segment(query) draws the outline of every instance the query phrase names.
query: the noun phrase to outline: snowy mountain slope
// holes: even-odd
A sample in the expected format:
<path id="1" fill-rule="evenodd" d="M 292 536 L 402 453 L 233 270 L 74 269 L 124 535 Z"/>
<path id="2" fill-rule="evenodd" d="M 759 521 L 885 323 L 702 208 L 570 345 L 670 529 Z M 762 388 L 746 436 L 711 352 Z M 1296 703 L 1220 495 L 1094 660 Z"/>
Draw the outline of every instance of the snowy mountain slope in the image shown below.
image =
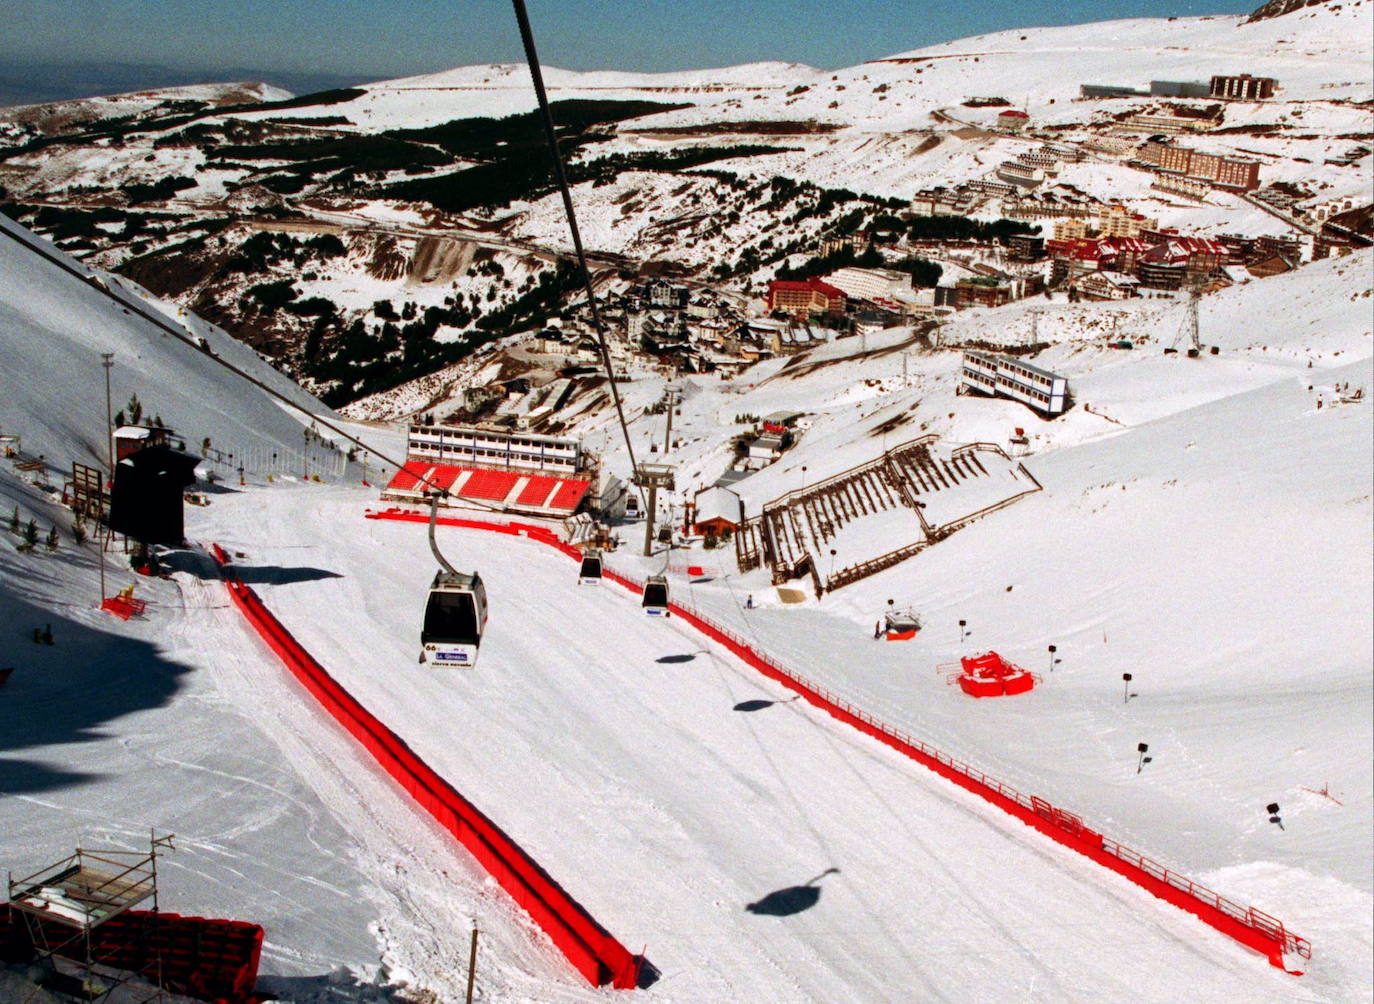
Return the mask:
<path id="1" fill-rule="evenodd" d="M 592 250 L 619 257 L 617 268 L 665 261 L 743 293 L 806 256 L 856 208 L 865 222 L 904 207 L 915 191 L 994 179 L 998 164 L 1049 140 L 1077 143 L 1104 138 L 1132 113 L 1174 114 L 1175 106 L 1220 117 L 1219 128 L 1182 141 L 1205 151 L 1259 159 L 1263 184 L 1285 186 L 1303 207 L 1342 197 L 1361 203 L 1370 189 L 1374 159 L 1347 155 L 1369 135 L 1371 0 L 1355 0 L 1244 24 L 1239 17 L 1144 19 L 999 32 L 832 71 L 774 63 L 660 74 L 547 70 L 553 99 L 651 101 L 677 109 L 600 124 L 579 139 L 576 168 L 593 174 L 574 194 Z M 378 231 L 380 223 L 420 222 L 457 240 L 479 235 L 512 245 L 474 242 L 455 255 L 486 254 L 521 283 L 568 246 L 560 200 L 538 184 L 481 198 L 490 177 L 465 175 L 481 151 L 441 151 L 443 135 L 394 132 L 529 111 L 534 97 L 523 66 L 502 64 L 461 68 L 319 95 L 314 103 L 164 119 L 9 154 L 0 163 L 0 179 L 22 218 L 103 267 L 124 269 L 171 299 L 205 313 L 276 358 L 330 401 L 339 404 L 377 392 L 381 364 L 359 385 L 329 376 L 331 353 L 354 352 L 372 364 L 395 361 L 397 337 L 385 327 L 390 311 L 446 312 L 444 343 L 425 330 L 423 361 L 408 360 L 409 370 L 430 373 L 486 338 L 478 314 L 506 309 L 523 293 L 511 279 L 466 268 L 431 284 L 410 281 L 431 242 Z M 1114 203 L 1186 232 L 1284 236 L 1294 227 L 1286 216 L 1222 191 L 1197 202 L 1151 188 L 1155 175 L 1100 152 L 1070 165 L 1040 191 L 1077 204 Z M 1079 84 L 1106 82 L 1142 87 L 1157 79 L 1195 80 L 1235 72 L 1273 73 L 1281 86 L 1276 99 L 1260 102 L 1142 97 L 1082 100 Z M 1024 107 L 1030 116 L 1027 136 L 997 132 L 998 102 Z M 298 307 L 322 298 L 333 313 L 298 313 L 265 303 L 284 282 Z M 970 213 L 984 219 L 1022 211 L 993 199 Z M 680 158 L 733 174 L 738 182 L 691 172 Z M 771 189 L 776 178 L 819 186 L 799 193 Z M 311 244 L 321 232 L 338 239 L 328 254 Z M 240 245 L 254 250 L 245 262 L 233 258 Z"/>
<path id="2" fill-rule="evenodd" d="M 9 626 L 0 661 L 16 668 L 4 691 L 0 768 L 0 862 L 22 875 L 83 848 L 145 849 L 149 829 L 176 833 L 176 851 L 159 859 L 162 908 L 192 915 L 227 917 L 261 924 L 266 932 L 259 989 L 298 1004 L 327 1004 L 343 995 L 396 994 L 436 987 L 446 1000 L 461 995 L 466 973 L 456 974 L 452 959 L 465 957 L 471 927 L 482 929 L 481 986 L 492 998 L 511 1001 L 588 1000 L 594 996 L 572 984 L 557 952 L 528 934 L 528 922 L 464 857 L 448 835 L 428 823 L 347 737 L 324 722 L 230 605 L 212 567 L 174 556 L 171 581 L 140 578 L 111 557 L 111 587 L 131 585 L 150 604 L 146 619 L 120 622 L 96 609 L 99 585 L 95 554 L 69 542 L 69 517 L 11 474 L 7 463 L 0 470 L 0 508 L 64 528 L 57 553 L 18 554 L 7 531 L 0 542 L 0 621 Z M 46 624 L 53 629 L 55 647 L 30 644 L 23 635 Z M 289 574 L 314 572 L 298 555 L 289 560 Z M 310 500 L 322 489 L 302 486 L 294 489 Z M 253 574 L 281 574 L 284 569 L 265 567 Z"/>
<path id="3" fill-rule="evenodd" d="M 191 103 L 215 106 L 281 100 L 290 97 L 290 93 L 262 82 L 213 83 L 150 89 L 118 94 L 30 105 L 11 106 L 0 109 L 0 131 L 5 125 L 35 127 L 47 130 L 85 126 L 109 119 L 145 113 L 159 108 Z"/>
<path id="4" fill-rule="evenodd" d="M 1047 490 L 961 532 L 915 559 L 822 601 L 813 620 L 786 609 L 741 613 L 741 593 L 769 596 L 757 573 L 732 584 L 693 586 L 692 599 L 768 646 L 822 684 L 1003 777 L 1103 822 L 1114 834 L 1220 886 L 1237 890 L 1326 946 L 1322 983 L 1363 985 L 1370 962 L 1370 838 L 1371 662 L 1371 479 L 1368 405 L 1317 408 L 1303 373 L 1277 383 L 1028 461 Z M 1047 678 L 1025 702 L 972 702 L 933 670 L 939 663 L 992 647 Z M 866 643 L 867 629 L 892 597 L 923 612 L 927 629 L 910 646 Z M 1348 381 L 1374 387 L 1368 358 L 1320 375 L 1321 385 Z M 1155 761 L 1135 777 L 1135 744 L 1148 741 Z M 1285 831 L 1269 824 L 1262 807 L 1274 800 L 1284 808 Z M 1122 672 L 1133 673 L 1130 704 L 1123 704 Z M 1060 666 L 1048 673 L 1048 644 L 1057 644 Z M 959 619 L 967 620 L 973 635 L 961 646 Z M 1314 794 L 1328 785 L 1341 805 Z"/>
<path id="5" fill-rule="evenodd" d="M 693 107 L 656 116 L 642 125 L 656 127 L 703 121 L 706 112 L 722 121 L 761 119 L 815 119 L 844 123 L 866 131 L 894 131 L 929 126 L 927 111 L 977 95 L 1000 94 L 1016 83 L 1006 97 L 1040 114 L 1054 104 L 1076 100 L 1080 83 L 1121 83 L 1144 87 L 1152 79 L 1206 80 L 1212 74 L 1243 72 L 1280 78 L 1287 100 L 1369 99 L 1368 50 L 1374 10 L 1369 0 L 1318 6 L 1293 15 L 1247 24 L 1241 15 L 1121 20 L 1060 27 L 1014 29 L 945 43 L 834 71 L 778 62 L 656 74 L 613 71 L 576 72 L 549 67 L 544 72 L 550 97 L 647 98 L 686 102 Z M 364 85 L 366 95 L 318 114 L 344 114 L 357 126 L 376 129 L 436 124 L 454 117 L 506 115 L 534 108 L 533 92 L 523 64 L 464 67 L 438 73 Z"/>
<path id="6" fill-rule="evenodd" d="M 210 352 L 244 370 L 316 415 L 331 414 L 242 344 L 212 326 L 151 300 L 133 284 L 86 268 L 6 218 L 0 221 L 0 368 L 5 390 L 0 396 L 0 428 L 22 434 L 26 451 L 47 456 L 60 469 L 73 460 L 89 463 L 103 460 L 108 449 L 96 433 L 103 422 L 104 396 L 101 352 L 115 353 L 111 377 L 113 407 L 120 410 L 133 393 L 139 396 L 149 419 L 157 415 L 194 445 L 208 437 L 221 449 L 299 451 L 306 419 L 241 381 L 208 357 Z M 99 283 L 127 304 L 166 313 L 200 349 L 179 341 L 113 301 Z M 33 248 L 55 256 L 89 278 L 85 281 L 39 254 Z"/>
<path id="7" fill-rule="evenodd" d="M 733 576 L 728 554 L 701 552 L 636 559 L 632 542 L 612 559 L 639 572 L 693 560 L 719 569 L 712 582 L 673 581 L 679 597 L 708 610 L 818 682 L 1022 788 L 1074 808 L 1118 838 L 1279 917 L 1315 941 L 1318 960 L 1299 990 L 1328 1001 L 1367 996 L 1371 957 L 1369 831 L 1371 668 L 1369 404 L 1331 405 L 1338 384 L 1371 387 L 1367 252 L 1279 280 L 1252 282 L 1213 299 L 1202 330 L 1225 354 L 1193 361 L 1159 354 L 1177 334 L 1183 306 L 1145 303 L 1118 325 L 1141 346 L 1129 354 L 1102 348 L 1116 305 L 1079 305 L 1041 317 L 1039 333 L 1055 343 L 1045 354 L 1091 388 L 1098 408 L 1123 414 L 1121 427 L 1080 409 L 1048 423 L 1009 403 L 954 397 L 951 353 L 914 355 L 902 381 L 902 334 L 849 340 L 757 369 L 736 383 L 692 379 L 674 430 L 684 444 L 668 458 L 706 480 L 737 413 L 799 407 L 814 423 L 784 461 L 736 486 L 755 503 L 875 455 L 883 439 L 866 431 L 904 415 L 889 444 L 928 423 L 952 440 L 1005 437 L 1014 423 L 1028 427 L 1038 446 L 1028 462 L 1047 489 L 881 575 L 800 608 L 777 603 L 763 573 Z M 453 533 L 444 546 L 491 582 L 494 621 L 481 669 L 482 712 L 449 698 L 450 681 L 417 674 L 405 655 L 417 611 L 401 588 L 424 545 L 418 528 L 365 524 L 354 536 L 315 544 L 341 578 L 267 586 L 268 601 L 361 690 L 371 706 L 514 813 L 511 824 L 577 876 L 608 917 L 625 906 L 593 881 L 615 861 L 644 861 L 677 922 L 666 929 L 650 910 L 628 921 L 677 971 L 700 952 L 700 932 L 721 930 L 706 900 L 734 903 L 754 887 L 700 847 L 740 846 L 724 859 L 749 865 L 753 814 L 793 820 L 764 787 L 726 821 L 691 809 L 698 797 L 727 803 L 736 782 L 709 779 L 734 742 L 710 737 L 718 724 L 688 709 L 723 681 L 722 706 L 748 698 L 725 675 L 676 672 L 711 657 L 689 636 L 664 647 L 632 620 L 619 630 L 614 661 L 584 632 L 586 623 L 619 623 L 604 591 L 576 591 L 562 562 L 478 536 Z M 1030 697 L 977 703 L 946 684 L 936 665 L 990 646 L 1047 677 Z M 732 961 L 805 954 L 815 986 L 885 995 L 880 976 L 833 960 L 808 928 L 793 949 L 744 927 L 731 928 Z M 273 507 L 271 538 L 226 507 L 209 514 L 215 533 L 274 557 L 299 546 L 300 500 L 271 494 L 242 503 Z M 927 628 L 908 646 L 872 643 L 869 628 L 890 597 L 918 606 Z M 838 866 L 860 886 L 819 879 L 826 910 L 872 909 L 870 864 Z M 570 806 L 565 813 L 524 813 L 504 796 L 537 777 Z M 313 610 L 365 608 L 366 658 Z M 676 768 L 649 785 L 658 796 L 643 810 L 622 765 L 648 770 L 660 754 Z M 731 964 L 710 968 L 733 992 L 791 999 L 784 983 L 744 983 Z M 960 338 L 1008 334 L 996 312 L 961 317 Z M 663 383 L 643 378 L 625 387 L 632 414 L 655 398 Z M 1167 951 L 1147 978 L 1162 998 L 1178 993 Z M 832 849 L 842 846 L 803 800 L 798 821 Z M 887 935 L 849 920 L 868 960 Z M 660 419 L 635 417 L 635 437 L 661 437 Z M 763 769 L 732 760 L 720 768 L 758 783 Z M 800 883 L 829 865 L 788 858 Z M 1149 742 L 1154 760 L 1135 775 L 1135 743 Z M 942 821 L 942 844 L 982 849 L 982 838 L 955 839 Z M 912 804 L 897 816 L 934 821 L 936 809 Z M 1268 801 L 1281 803 L 1286 830 L 1267 823 Z M 936 993 L 938 973 L 901 974 Z M 1056 946 L 1041 945 L 1051 971 L 1065 971 Z M 331 499 L 343 523 L 360 498 Z M 1132 672 L 1134 699 L 1122 704 L 1121 672 Z M 592 422 L 581 430 L 592 441 L 617 442 Z M 566 736 L 548 726 L 576 714 L 577 727 Z M 921 903 L 940 899 L 923 869 Z M 581 826 L 598 833 L 593 849 L 574 839 Z M 403 680 L 377 675 L 377 652 Z M 485 752 L 446 741 L 454 728 Z M 1052 675 L 1043 661 L 1052 642 L 1061 660 Z M 784 741 L 792 757 L 807 747 L 799 734 Z M 842 813 L 858 827 L 870 814 L 856 807 Z M 1245 991 L 1283 997 L 1289 984 Z M 1255 330 L 1253 317 L 1274 317 L 1273 330 Z M 715 752 L 698 765 L 692 742 Z M 974 632 L 961 648 L 958 618 Z M 826 772 L 807 754 L 806 776 Z M 374 575 L 397 588 L 370 587 Z"/>
<path id="8" fill-rule="evenodd" d="M 1024 835 L 816 719 L 765 687 L 670 624 L 648 624 L 628 599 L 571 585 L 568 565 L 524 542 L 446 532 L 444 545 L 493 584 L 492 642 L 476 675 L 438 680 L 411 661 L 428 560 L 419 528 L 362 522 L 375 490 L 253 482 L 189 515 L 191 531 L 240 547 L 269 605 L 381 714 L 500 816 L 618 937 L 646 939 L 664 999 L 897 999 L 907 996 L 1051 999 L 1368 999 L 1373 991 L 1371 639 L 1371 252 L 1365 251 L 1203 297 L 1201 340 L 1222 350 L 1194 361 L 1161 352 L 1184 341 L 1184 304 L 1164 297 L 1117 304 L 1028 303 L 960 313 L 935 336 L 899 329 L 756 365 L 734 380 L 689 376 L 674 431 L 680 502 L 726 469 L 741 415 L 803 410 L 810 425 L 783 461 L 736 484 L 750 509 L 928 431 L 950 444 L 1028 433 L 1027 465 L 1046 488 L 892 569 L 821 599 L 784 605 L 761 572 L 737 576 L 728 550 L 635 556 L 642 527 L 625 525 L 615 563 L 638 573 L 698 561 L 711 571 L 673 589 L 830 689 L 1222 891 L 1277 915 L 1316 945 L 1313 971 L 1295 984 L 1172 910 L 1025 844 Z M 0 507 L 64 531 L 57 553 L 20 554 L 0 541 L 0 619 L 15 626 L 2 665 L 17 664 L 4 704 L 19 721 L 1 758 L 0 856 L 18 866 L 61 854 L 85 835 L 135 846 L 151 824 L 185 834 L 175 907 L 266 922 L 268 985 L 289 1000 L 368 995 L 379 961 L 421 997 L 458 998 L 468 926 L 484 930 L 482 993 L 503 1000 L 599 1000 L 320 717 L 233 619 L 205 570 L 137 586 L 153 602 L 149 621 L 121 624 L 96 611 L 93 556 L 67 543 L 68 516 L 2 466 Z M 804 151 L 718 163 L 732 170 L 785 173 L 901 195 L 929 179 L 977 175 L 1018 143 L 929 118 L 932 108 L 985 124 L 962 100 L 1017 79 L 1018 45 L 1063 57 L 1069 29 L 992 35 L 834 74 L 787 66 L 676 75 L 655 92 L 641 76 L 552 74 L 574 94 L 695 102 L 694 108 L 633 122 L 587 152 L 662 149 L 735 140 L 689 133 L 701 122 L 845 117 L 835 133 L 774 136 Z M 0 234 L 0 431 L 16 431 L 54 467 L 102 456 L 99 352 L 116 351 L 115 407 L 132 391 L 193 441 L 299 446 L 302 420 L 227 377 L 201 353 L 124 314 L 91 286 L 20 253 Z M 1206 139 L 1264 151 L 1268 170 L 1336 187 L 1369 172 L 1319 163 L 1367 127 L 1369 4 L 1361 0 L 1239 26 L 1233 17 L 1097 25 L 1113 44 L 1083 55 L 1084 83 L 1203 77 L 1200 49 L 1217 52 L 1216 73 L 1268 67 L 1295 101 L 1226 105 L 1228 124 L 1283 126 L 1276 135 Z M 575 195 L 597 247 L 712 263 L 763 237 L 791 240 L 710 179 L 631 172 Z M 1049 343 L 1033 360 L 1070 376 L 1079 406 L 1049 423 L 1011 402 L 957 397 L 958 343 L 1020 344 Z M 419 102 L 515 110 L 522 67 L 453 70 L 410 90 L 355 99 L 380 121 L 420 121 Z M 945 683 L 939 664 L 990 647 L 1046 676 L 1032 695 L 976 703 Z M 497 377 L 511 356 L 487 350 L 367 407 L 400 416 Z M 389 293 L 358 246 L 299 286 L 359 308 Z M 624 389 L 640 460 L 662 436 L 662 374 L 634 365 Z M 1074 127 L 1151 101 L 1048 102 L 1078 84 L 1078 68 L 1029 100 L 1040 120 Z M 54 176 L 125 175 L 137 156 L 97 147 L 52 157 Z M 623 474 L 629 462 L 607 408 L 580 416 L 573 430 Z M 920 609 L 927 628 L 904 646 L 869 640 L 888 599 Z M 253 353 L 163 304 L 218 353 L 307 402 Z M 1253 210 L 1218 200 L 1163 220 L 1263 233 Z M 556 200 L 516 204 L 512 228 L 554 247 L 564 243 Z M 711 227 L 731 206 L 739 222 L 654 242 L 653 225 L 697 213 Z M 1125 168 L 1110 167 L 1073 184 L 1135 205 Z M 358 203 L 348 213 L 410 224 L 434 220 L 418 208 Z M 420 307 L 483 289 L 467 277 L 415 291 Z M 814 905 L 788 918 L 748 912 L 772 892 Z M 890 542 L 858 523 L 838 543 L 870 553 Z M 536 274 L 521 253 L 493 253 L 516 284 Z M 29 646 L 28 629 L 51 620 L 58 647 Z M 194 170 L 199 151 L 168 152 L 169 170 Z M 145 302 L 134 286 L 105 278 L 126 303 Z M 1136 743 L 1149 742 L 1152 761 L 1136 774 Z M 814 240 L 814 218 L 790 229 Z M 1263 809 L 1281 803 L 1283 830 Z"/>
<path id="9" fill-rule="evenodd" d="M 0 622 L 7 626 L 0 664 L 15 670 L 4 688 L 0 775 L 0 861 L 23 874 L 83 847 L 145 848 L 149 828 L 177 833 L 177 852 L 161 859 L 163 909 L 258 922 L 267 929 L 260 988 L 288 1001 L 325 1002 L 344 994 L 402 993 L 408 986 L 458 986 L 451 960 L 465 952 L 471 927 L 484 931 L 483 991 L 506 1001 L 546 1001 L 565 971 L 555 951 L 527 935 L 527 920 L 470 868 L 447 836 L 428 824 L 347 738 L 325 726 L 230 606 L 211 564 L 184 551 L 170 557 L 171 579 L 136 577 L 118 550 L 105 558 L 109 592 L 129 586 L 149 604 L 145 618 L 122 622 L 99 610 L 98 551 L 72 540 L 72 515 L 33 483 L 49 474 L 22 473 L 0 460 Z M 104 406 L 98 352 L 114 350 L 116 406 L 133 391 L 177 429 L 287 448 L 300 445 L 301 420 L 253 387 L 29 251 L 27 244 L 47 245 L 5 224 L 26 246 L 0 238 L 0 432 L 22 434 L 26 451 L 46 454 L 50 472 L 74 459 L 103 464 Z M 208 324 L 168 312 L 218 353 L 319 414 L 330 414 L 251 352 Z M 8 526 L 11 512 L 39 526 L 39 547 L 24 554 Z M 298 556 L 285 568 L 259 568 L 260 575 L 325 575 Z M 126 303 L 142 302 L 136 289 L 102 276 Z M 54 647 L 31 643 L 32 630 L 52 630 Z M 41 541 L 51 526 L 59 530 L 59 547 L 50 552 Z M 327 489 L 313 483 L 294 488 L 308 501 Z M 222 488 L 211 507 L 233 496 Z"/>
<path id="10" fill-rule="evenodd" d="M 911 764 L 818 717 L 673 623 L 647 619 L 617 587 L 579 588 L 568 560 L 526 541 L 444 529 L 440 545 L 462 565 L 481 569 L 494 605 L 478 671 L 441 675 L 412 661 L 426 548 L 423 527 L 358 520 L 361 493 L 333 493 L 325 504 L 328 521 L 342 531 L 327 542 L 302 531 L 307 500 L 296 492 L 250 492 L 205 515 L 204 532 L 253 547 L 254 560 L 273 565 L 308 546 L 338 577 L 263 585 L 265 600 L 369 707 L 387 715 L 412 747 L 461 783 L 621 940 L 644 944 L 663 977 L 652 992 L 669 1000 L 889 1000 L 912 996 L 980 1000 L 1014 990 L 1032 1001 L 1131 996 L 1134 979 L 1163 980 L 1161 998 L 1186 984 L 1211 997 L 1237 991 L 1281 995 L 1287 978 L 1113 878 L 1105 880 Z M 366 612 L 347 634 L 313 612 L 325 607 Z M 1101 963 L 1123 940 L 1133 946 L 1126 969 Z M 245 514 L 264 507 L 271 515 L 263 531 L 249 528 Z M 793 622 L 795 640 L 815 639 L 811 624 Z M 605 644 L 595 625 L 612 627 L 616 642 Z"/>
<path id="11" fill-rule="evenodd" d="M 906 359 L 900 333 L 847 341 L 754 368 L 736 383 L 694 377 L 673 428 L 682 496 L 720 472 L 734 415 L 794 408 L 808 412 L 811 426 L 783 461 L 735 485 L 753 513 L 761 502 L 854 465 L 922 431 L 938 431 L 952 442 L 1004 439 L 1023 425 L 1035 446 L 1027 462 L 1046 489 L 899 566 L 801 609 L 776 604 L 764 572 L 691 585 L 687 597 L 830 689 L 1020 786 L 1081 811 L 1117 836 L 1276 914 L 1328 947 L 1307 985 L 1334 999 L 1367 995 L 1371 952 L 1370 900 L 1371 674 L 1371 442 L 1370 253 L 1364 253 L 1278 278 L 1247 283 L 1203 301 L 1202 337 L 1223 352 L 1196 361 L 1159 353 L 1179 337 L 1184 307 L 1177 302 L 1058 306 L 1041 311 L 1038 335 L 1054 344 L 1037 359 L 1071 375 L 1081 406 L 1049 423 L 1011 403 L 953 396 L 954 355 L 920 353 Z M 933 671 L 936 665 L 990 647 L 1047 676 L 1044 686 L 1024 701 L 972 702 Z M 864 641 L 889 597 L 922 610 L 928 629 L 909 646 Z M 946 333 L 949 338 L 1028 340 L 1028 317 L 970 310 Z M 645 379 L 625 387 L 639 449 L 662 437 L 661 419 L 637 416 L 662 383 Z M 632 527 L 615 561 L 648 572 L 668 560 L 732 570 L 729 554 L 699 553 L 641 561 Z M 584 432 L 619 455 L 618 435 L 594 422 Z M 1155 760 L 1136 778 L 1134 749 L 1149 742 Z M 1263 807 L 1279 801 L 1287 829 L 1268 823 Z M 1120 334 L 1136 340 L 1132 353 L 1103 347 Z M 1045 651 L 1053 642 L 1062 661 L 1050 676 Z M 1123 704 L 1122 672 L 1133 673 L 1132 700 Z M 1360 403 L 1340 404 L 1342 394 L 1359 389 Z M 961 617 L 974 633 L 959 646 Z M 763 609 L 745 612 L 746 592 Z"/>

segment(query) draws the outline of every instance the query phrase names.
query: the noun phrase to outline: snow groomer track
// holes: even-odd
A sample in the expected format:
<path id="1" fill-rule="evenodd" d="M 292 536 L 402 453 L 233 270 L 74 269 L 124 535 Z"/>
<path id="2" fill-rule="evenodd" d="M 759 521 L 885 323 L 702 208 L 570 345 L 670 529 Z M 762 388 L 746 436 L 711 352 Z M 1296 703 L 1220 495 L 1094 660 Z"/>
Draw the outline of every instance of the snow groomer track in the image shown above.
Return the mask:
<path id="1" fill-rule="evenodd" d="M 460 520 L 457 525 L 487 532 L 452 538 L 462 566 L 479 568 L 493 596 L 493 615 L 476 673 L 440 674 L 414 663 L 420 605 L 413 590 L 394 602 L 376 595 L 382 584 L 406 581 L 426 559 L 423 536 L 391 523 L 426 518 L 400 511 L 379 515 L 365 547 L 347 553 L 336 575 L 262 585 L 269 603 L 347 692 L 386 721 L 405 748 L 461 788 L 627 945 L 647 944 L 668 999 L 676 973 L 691 999 L 895 999 L 920 987 L 934 995 L 992 994 L 1022 985 L 1035 997 L 1072 998 L 1089 977 L 1125 993 L 1163 968 L 1215 993 L 1255 982 L 1264 968 L 1131 886 L 1081 866 L 1079 857 L 1024 833 L 1023 822 L 1087 857 L 1098 837 L 1084 825 L 892 731 L 794 676 L 679 604 L 667 623 L 644 618 L 616 587 L 578 588 L 568 550 L 545 527 Z M 1184 907 L 1274 961 L 1308 947 L 1277 924 L 1217 897 L 1160 868 L 1152 893 Z M 791 702 L 759 672 L 889 747 L 881 748 Z M 1123 861 L 1109 839 L 1096 852 L 1122 863 L 1111 869 L 1145 887 L 1152 863 Z M 909 767 L 913 758 L 960 785 L 930 784 Z M 1105 976 L 1099 959 L 1114 953 L 1120 962 Z M 320 615 L 325 610 L 349 612 L 342 621 Z M 982 798 L 1020 820 L 986 810 Z M 703 632 L 731 654 L 700 642 Z"/>

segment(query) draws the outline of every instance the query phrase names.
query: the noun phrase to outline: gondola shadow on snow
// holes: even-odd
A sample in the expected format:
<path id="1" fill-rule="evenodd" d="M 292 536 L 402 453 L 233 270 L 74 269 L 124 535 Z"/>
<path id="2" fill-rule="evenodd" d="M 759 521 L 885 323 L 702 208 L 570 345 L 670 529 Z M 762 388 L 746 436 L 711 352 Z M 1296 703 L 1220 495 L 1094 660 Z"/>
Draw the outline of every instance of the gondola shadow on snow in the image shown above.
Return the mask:
<path id="1" fill-rule="evenodd" d="M 753 699 L 740 702 L 733 706 L 732 710 L 739 712 L 756 712 L 780 704 L 790 703 L 799 699 L 799 694 L 790 698 L 779 700 Z"/>
<path id="2" fill-rule="evenodd" d="M 270 566 L 246 566 L 236 565 L 235 569 L 238 579 L 248 585 L 282 585 L 333 578 L 343 577 L 341 573 L 329 570 L 306 566 L 292 567 Z"/>
<path id="3" fill-rule="evenodd" d="M 684 653 L 680 654 L 673 654 L 662 656 L 656 659 L 655 662 L 661 664 L 680 664 L 692 661 L 696 658 L 696 653 Z"/>
<path id="4" fill-rule="evenodd" d="M 792 886 L 773 891 L 754 903 L 747 904 L 745 908 L 750 913 L 763 916 L 791 916 L 816 906 L 822 891 L 818 884 L 828 874 L 839 874 L 839 868 L 830 867 L 801 886 Z"/>
<path id="5" fill-rule="evenodd" d="M 282 585 L 342 577 L 342 573 L 307 566 L 289 567 L 262 565 L 248 565 L 235 563 L 233 567 L 238 579 L 248 585 Z M 185 572 L 202 579 L 217 580 L 221 577 L 220 571 L 209 556 L 198 550 L 168 548 L 158 550 L 158 559 L 161 569 L 166 572 Z"/>

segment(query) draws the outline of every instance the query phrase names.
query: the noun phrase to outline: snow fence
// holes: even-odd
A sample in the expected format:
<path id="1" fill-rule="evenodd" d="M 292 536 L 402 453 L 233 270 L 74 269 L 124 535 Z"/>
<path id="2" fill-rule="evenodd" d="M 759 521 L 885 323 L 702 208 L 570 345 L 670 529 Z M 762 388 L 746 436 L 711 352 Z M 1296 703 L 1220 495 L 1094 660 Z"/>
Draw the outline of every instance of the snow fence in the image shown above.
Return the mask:
<path id="1" fill-rule="evenodd" d="M 617 989 L 637 988 L 644 957 L 632 955 L 573 899 L 506 834 L 414 753 L 403 741 L 363 707 L 308 653 L 263 604 L 254 591 L 238 579 L 228 555 L 217 543 L 211 547 L 232 600 L 253 627 L 299 681 L 345 730 L 349 732 L 428 814 L 456 838 L 548 936 L 580 974 L 596 987 L 608 984 Z"/>
<path id="2" fill-rule="evenodd" d="M 809 703 L 969 791 L 1063 845 L 1121 875 L 1161 899 L 1187 911 L 1234 940 L 1264 955 L 1272 965 L 1297 975 L 1304 971 L 1303 961 L 1311 958 L 1311 942 L 1287 930 L 1281 921 L 1253 907 L 1242 906 L 1086 826 L 1081 817 L 1034 796 L 1028 796 L 968 764 L 952 758 L 927 743 L 903 733 L 771 659 L 742 638 L 698 611 L 670 602 L 670 611 L 709 639 L 726 648 L 747 665 L 794 692 Z M 461 518 L 439 517 L 439 524 L 523 536 L 549 545 L 570 556 L 581 558 L 578 549 L 560 540 L 548 527 L 512 522 L 499 523 Z M 429 514 L 395 508 L 380 512 L 366 511 L 366 518 L 428 523 Z M 642 593 L 644 583 L 606 568 L 603 576 L 633 592 Z"/>

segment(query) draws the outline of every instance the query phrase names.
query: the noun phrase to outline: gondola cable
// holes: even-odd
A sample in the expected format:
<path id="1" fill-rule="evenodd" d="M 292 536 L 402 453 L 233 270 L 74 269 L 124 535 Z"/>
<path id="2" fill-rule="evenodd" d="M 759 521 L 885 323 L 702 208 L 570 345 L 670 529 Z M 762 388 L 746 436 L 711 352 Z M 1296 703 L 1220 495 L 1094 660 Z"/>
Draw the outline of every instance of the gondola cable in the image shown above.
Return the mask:
<path id="1" fill-rule="evenodd" d="M 543 79 L 542 72 L 524 0 L 512 0 L 530 73 L 537 98 L 557 184 L 560 191 L 578 265 L 585 288 L 598 346 L 609 384 L 611 394 L 629 457 L 632 472 L 639 472 L 621 398 L 617 387 L 606 336 L 576 218 L 569 186 Z"/>

